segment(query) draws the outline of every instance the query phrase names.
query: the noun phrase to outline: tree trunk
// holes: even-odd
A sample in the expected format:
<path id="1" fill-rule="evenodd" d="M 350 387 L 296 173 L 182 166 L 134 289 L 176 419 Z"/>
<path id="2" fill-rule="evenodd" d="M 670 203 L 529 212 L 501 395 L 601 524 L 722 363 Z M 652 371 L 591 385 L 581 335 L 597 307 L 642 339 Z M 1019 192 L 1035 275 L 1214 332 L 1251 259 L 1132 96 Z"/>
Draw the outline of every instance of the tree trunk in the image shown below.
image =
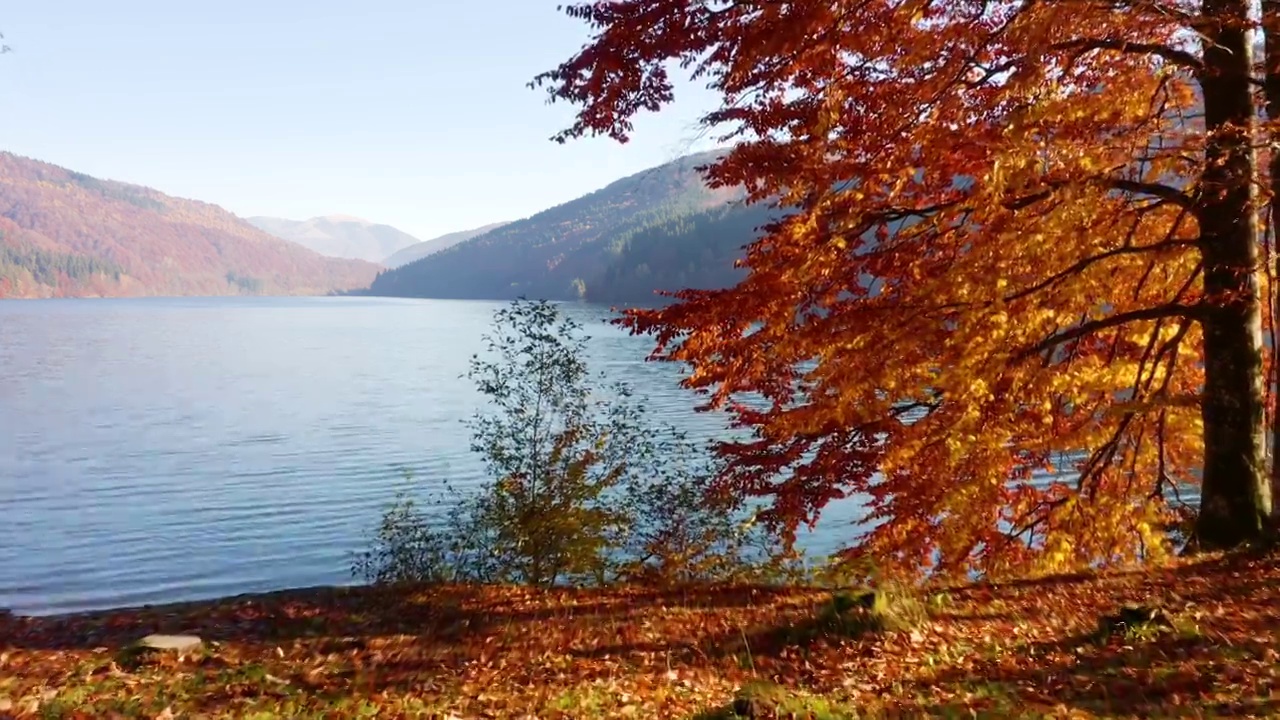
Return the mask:
<path id="1" fill-rule="evenodd" d="M 1280 0 L 1261 0 L 1262 16 L 1265 35 L 1264 78 L 1267 119 L 1273 123 L 1280 122 Z M 1270 485 L 1272 501 L 1272 529 L 1280 522 L 1280 505 L 1274 501 L 1280 496 L 1280 362 L 1276 359 L 1280 354 L 1274 334 L 1275 323 L 1280 321 L 1280 287 L 1271 287 L 1273 341 L 1273 370 L 1271 379 L 1273 390 Z M 1268 221 L 1273 245 L 1273 283 L 1280 278 L 1280 189 L 1280 124 L 1270 128 L 1267 139 L 1270 149 L 1269 181 L 1272 194 Z"/>
<path id="2" fill-rule="evenodd" d="M 1258 273 L 1258 197 L 1252 181 L 1256 174 L 1256 155 L 1251 146 L 1256 125 L 1255 107 L 1249 81 L 1253 55 L 1247 34 L 1248 0 L 1204 0 L 1202 8 L 1205 19 L 1203 92 L 1207 133 L 1206 164 L 1196 208 L 1203 259 L 1206 302 L 1203 315 L 1205 374 L 1203 407 L 1204 457 L 1201 506 L 1194 537 L 1200 549 L 1225 549 L 1262 539 L 1268 527 L 1271 510 L 1271 490 L 1265 466 L 1266 437 L 1263 351 Z"/>

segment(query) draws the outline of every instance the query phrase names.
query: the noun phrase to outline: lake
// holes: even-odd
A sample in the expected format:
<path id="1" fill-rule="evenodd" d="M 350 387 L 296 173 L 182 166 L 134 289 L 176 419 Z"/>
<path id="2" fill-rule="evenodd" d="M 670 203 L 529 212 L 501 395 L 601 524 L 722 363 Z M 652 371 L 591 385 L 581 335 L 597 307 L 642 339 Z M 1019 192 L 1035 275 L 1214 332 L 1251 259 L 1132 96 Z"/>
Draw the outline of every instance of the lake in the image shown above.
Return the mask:
<path id="1" fill-rule="evenodd" d="M 209 598 L 302 586 L 351 583 L 350 554 L 366 546 L 368 534 L 409 473 L 423 481 L 447 478 L 463 489 L 484 479 L 481 461 L 469 451 L 469 432 L 462 424 L 483 402 L 463 375 L 500 303 L 372 298 L 198 298 L 0 301 L 0 585 L 0 606 L 26 615 Z M 643 361 L 652 344 L 606 324 L 607 307 L 565 304 L 565 311 L 587 326 L 591 368 L 631 383 L 661 417 L 704 439 L 725 433 L 724 417 L 693 412 L 696 396 L 678 387 L 679 367 Z M 816 530 L 801 539 L 808 550 L 824 554 L 848 542 L 860 508 L 847 500 L 829 509 Z"/>

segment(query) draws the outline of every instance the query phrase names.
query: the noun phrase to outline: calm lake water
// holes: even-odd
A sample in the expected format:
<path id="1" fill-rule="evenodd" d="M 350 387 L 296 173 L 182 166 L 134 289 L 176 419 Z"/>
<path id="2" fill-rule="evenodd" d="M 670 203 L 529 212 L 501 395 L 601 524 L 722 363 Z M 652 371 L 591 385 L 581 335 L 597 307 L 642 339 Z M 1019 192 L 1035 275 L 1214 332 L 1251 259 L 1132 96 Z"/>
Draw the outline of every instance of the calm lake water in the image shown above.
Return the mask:
<path id="1" fill-rule="evenodd" d="M 350 583 L 350 553 L 359 549 L 410 470 L 417 479 L 447 478 L 462 487 L 482 479 L 482 463 L 468 450 L 469 431 L 460 423 L 482 404 L 464 374 L 499 303 L 369 298 L 186 299 L 0 301 L 0 608 L 37 614 L 194 599 L 312 585 Z M 652 345 L 604 323 L 610 311 L 599 306 L 565 305 L 565 309 L 588 328 L 592 368 L 631 383 L 662 417 L 703 438 L 725 433 L 723 417 L 693 413 L 696 396 L 677 387 L 678 367 L 643 362 Z M 850 500 L 831 508 L 804 544 L 812 552 L 829 552 L 850 539 L 859 506 Z"/>

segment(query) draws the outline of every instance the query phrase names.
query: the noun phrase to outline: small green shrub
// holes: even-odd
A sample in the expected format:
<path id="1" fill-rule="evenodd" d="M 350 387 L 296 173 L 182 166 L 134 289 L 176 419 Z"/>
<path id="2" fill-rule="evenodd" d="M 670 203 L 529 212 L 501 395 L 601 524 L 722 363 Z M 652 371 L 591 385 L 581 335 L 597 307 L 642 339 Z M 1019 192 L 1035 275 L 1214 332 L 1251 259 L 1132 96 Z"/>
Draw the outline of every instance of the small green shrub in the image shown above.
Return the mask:
<path id="1" fill-rule="evenodd" d="M 445 484 L 428 495 L 429 510 L 410 488 L 401 490 L 393 503 L 384 513 L 370 546 L 356 555 L 352 568 L 353 574 L 375 584 L 394 584 L 408 582 L 431 582 L 436 583 L 475 580 L 484 577 L 486 559 L 481 553 L 482 543 L 472 536 L 476 526 L 468 520 L 474 500 Z"/>
<path id="2" fill-rule="evenodd" d="M 581 327 L 550 303 L 518 301 L 496 313 L 486 358 L 473 357 L 468 375 L 490 404 L 470 420 L 472 450 L 484 457 L 491 481 L 465 494 L 445 484 L 427 495 L 434 506 L 426 510 L 410 491 L 402 493 L 384 515 L 372 544 L 353 561 L 353 573 L 373 583 L 464 581 L 531 584 L 600 584 L 621 580 L 661 583 L 737 579 L 778 565 L 777 544 L 757 526 L 739 502 L 712 494 L 712 482 L 721 470 L 718 458 L 671 427 L 651 422 L 645 406 L 625 384 L 603 384 L 589 373 Z"/>
<path id="3" fill-rule="evenodd" d="M 836 590 L 816 611 L 809 619 L 778 629 L 777 634 L 782 642 L 802 644 L 824 637 L 859 638 L 867 635 L 913 629 L 928 621 L 928 609 L 920 599 L 908 592 L 879 590 Z"/>
<path id="4" fill-rule="evenodd" d="M 894 624 L 887 611 L 888 599 L 881 593 L 872 590 L 860 593 L 837 593 L 822 608 L 818 617 L 818 627 L 829 634 L 847 637 L 855 637 L 892 630 Z"/>

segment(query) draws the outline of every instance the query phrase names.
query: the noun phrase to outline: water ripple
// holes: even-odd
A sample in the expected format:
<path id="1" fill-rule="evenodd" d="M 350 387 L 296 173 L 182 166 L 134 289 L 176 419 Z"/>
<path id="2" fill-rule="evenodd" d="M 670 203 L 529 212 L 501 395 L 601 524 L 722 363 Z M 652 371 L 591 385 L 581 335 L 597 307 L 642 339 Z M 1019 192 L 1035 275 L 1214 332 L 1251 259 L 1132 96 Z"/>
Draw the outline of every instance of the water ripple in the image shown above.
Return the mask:
<path id="1" fill-rule="evenodd" d="M 0 606 L 31 614 L 203 598 L 295 586 L 350 583 L 349 556 L 364 544 L 381 511 L 411 476 L 424 487 L 445 479 L 464 491 L 483 477 L 484 467 L 471 452 L 464 420 L 478 405 L 479 397 L 462 376 L 497 304 L 353 299 L 185 299 L 0 302 L 0 307 L 0 501 L 7 521 L 0 529 Z M 593 362 L 612 377 L 632 381 L 660 415 L 703 437 L 723 429 L 717 419 L 693 414 L 693 396 L 675 386 L 676 368 L 643 363 L 648 343 L 601 324 L 605 308 L 568 307 L 589 330 Z"/>
<path id="2" fill-rule="evenodd" d="M 477 409 L 480 397 L 463 378 L 469 357 L 478 350 L 496 303 L 330 298 L 276 299 L 174 299 L 1 302 L 0 314 L 0 513 L 0 605 L 24 613 L 47 613 L 196 599 L 301 586 L 350 583 L 349 556 L 364 545 L 382 510 L 411 475 L 422 488 L 447 480 L 462 491 L 484 478 L 484 465 L 470 452 L 468 430 L 461 421 Z M 676 386 L 678 367 L 644 362 L 650 343 L 599 322 L 608 310 L 589 306 L 565 306 L 589 330 L 591 363 L 611 378 L 629 380 L 656 415 L 703 439 L 726 432 L 722 417 L 692 412 L 699 399 Z M 861 505 L 856 497 L 831 506 L 807 544 L 816 552 L 832 551 L 852 538 Z"/>

